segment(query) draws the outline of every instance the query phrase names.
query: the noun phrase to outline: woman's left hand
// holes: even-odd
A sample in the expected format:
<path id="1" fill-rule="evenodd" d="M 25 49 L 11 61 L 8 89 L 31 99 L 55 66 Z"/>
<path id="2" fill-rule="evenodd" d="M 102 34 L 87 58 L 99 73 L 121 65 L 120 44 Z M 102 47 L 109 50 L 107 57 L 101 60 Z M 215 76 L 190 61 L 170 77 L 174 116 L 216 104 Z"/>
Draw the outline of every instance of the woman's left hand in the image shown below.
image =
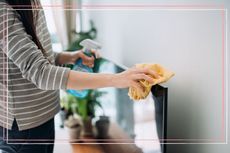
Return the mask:
<path id="1" fill-rule="evenodd" d="M 91 50 L 91 52 L 95 55 L 90 57 L 86 55 L 85 55 L 82 50 L 78 50 L 80 51 L 76 51 L 71 53 L 72 55 L 71 54 L 72 58 L 71 63 L 73 64 L 80 58 L 82 59 L 82 63 L 87 66 L 90 67 L 94 67 L 94 62 L 95 58 L 99 58 L 100 55 L 99 55 L 98 51 L 94 50 Z"/>

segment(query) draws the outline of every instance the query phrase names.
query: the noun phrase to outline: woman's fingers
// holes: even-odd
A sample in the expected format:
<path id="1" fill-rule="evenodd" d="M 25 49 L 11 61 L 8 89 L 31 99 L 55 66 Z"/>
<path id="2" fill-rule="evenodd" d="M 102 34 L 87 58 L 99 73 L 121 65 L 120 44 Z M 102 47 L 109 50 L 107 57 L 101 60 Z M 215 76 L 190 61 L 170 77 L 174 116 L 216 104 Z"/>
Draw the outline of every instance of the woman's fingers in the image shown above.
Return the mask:
<path id="1" fill-rule="evenodd" d="M 86 63 L 83 62 L 83 65 L 85 65 L 91 68 L 95 67 L 94 66 L 94 64 Z"/>
<path id="2" fill-rule="evenodd" d="M 150 76 L 149 76 L 143 73 L 141 74 L 136 74 L 135 76 L 135 80 L 145 80 L 152 84 L 153 83 L 154 83 L 153 77 L 152 79 Z"/>
<path id="3" fill-rule="evenodd" d="M 84 60 L 84 62 L 89 63 L 93 63 L 95 59 L 94 58 L 93 56 L 90 57 L 84 54 L 83 53 L 82 60 Z"/>
<path id="4" fill-rule="evenodd" d="M 95 58 L 99 58 L 100 56 L 99 52 L 97 50 L 93 50 L 92 48 L 91 52 L 96 56 L 92 56 L 90 57 L 86 55 L 82 52 L 81 52 L 80 56 L 83 62 L 83 64 L 89 67 L 94 67 L 94 64 Z"/>
<path id="5" fill-rule="evenodd" d="M 91 68 L 94 67 L 94 63 L 81 62 L 84 64 L 82 65 L 85 65 Z"/>
<path id="6" fill-rule="evenodd" d="M 98 51 L 93 49 L 91 49 L 91 51 L 95 56 L 96 59 L 100 57 L 100 55 Z"/>
<path id="7" fill-rule="evenodd" d="M 94 60 L 95 60 L 93 56 L 91 57 L 90 57 L 86 55 L 82 52 L 80 55 L 81 60 L 82 58 L 82 63 L 87 66 L 92 67 L 94 66 Z"/>
<path id="8" fill-rule="evenodd" d="M 82 61 L 83 65 L 89 66 L 87 67 L 94 67 L 94 62 L 89 62 L 82 60 L 83 62 Z"/>
<path id="9" fill-rule="evenodd" d="M 142 73 L 147 74 L 153 77 L 154 78 L 158 79 L 159 77 L 159 75 L 154 71 L 150 69 L 146 68 L 137 68 L 136 72 L 138 73 Z"/>
<path id="10" fill-rule="evenodd" d="M 141 85 L 143 84 L 139 82 L 142 80 L 145 80 L 151 84 L 154 84 L 154 78 L 159 78 L 159 75 L 154 71 L 149 69 L 143 68 L 136 68 L 134 67 L 122 72 L 115 75 L 116 76 L 114 80 L 114 86 L 120 88 L 134 87 L 140 90 L 140 91 L 144 91 L 145 89 L 144 85 Z"/>
<path id="11" fill-rule="evenodd" d="M 133 81 L 131 85 L 133 87 L 140 91 L 144 91 L 144 87 L 139 83 L 135 81 Z"/>

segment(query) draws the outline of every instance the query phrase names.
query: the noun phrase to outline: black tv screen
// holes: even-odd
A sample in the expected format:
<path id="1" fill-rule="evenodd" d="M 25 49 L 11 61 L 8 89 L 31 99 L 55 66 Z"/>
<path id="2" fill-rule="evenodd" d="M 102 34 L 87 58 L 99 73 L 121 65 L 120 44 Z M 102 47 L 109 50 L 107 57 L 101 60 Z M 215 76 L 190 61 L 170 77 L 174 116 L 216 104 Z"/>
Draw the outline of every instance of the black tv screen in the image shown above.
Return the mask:
<path id="1" fill-rule="evenodd" d="M 129 138 L 131 140 L 124 139 L 120 139 L 115 143 L 121 143 L 132 142 L 140 148 L 141 152 L 148 153 L 166 153 L 166 143 L 165 139 L 167 139 L 167 88 L 157 85 L 152 87 L 150 95 L 145 100 L 137 101 L 133 101 L 129 98 L 128 94 L 128 89 L 104 88 L 99 90 L 107 93 L 100 98 L 104 111 L 97 109 L 96 115 L 100 115 L 104 114 L 110 117 L 111 122 L 115 122 L 125 133 Z M 127 69 L 126 67 L 103 58 L 97 60 L 94 71 L 98 73 L 118 73 L 123 71 Z"/>

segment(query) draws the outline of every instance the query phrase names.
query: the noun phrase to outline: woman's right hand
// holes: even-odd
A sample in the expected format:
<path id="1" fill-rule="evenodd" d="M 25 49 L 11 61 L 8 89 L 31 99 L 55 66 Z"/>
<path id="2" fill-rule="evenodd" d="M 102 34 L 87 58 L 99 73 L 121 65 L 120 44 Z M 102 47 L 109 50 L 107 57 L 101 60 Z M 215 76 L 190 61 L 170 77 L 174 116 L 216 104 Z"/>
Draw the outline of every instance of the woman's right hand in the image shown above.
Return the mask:
<path id="1" fill-rule="evenodd" d="M 115 77 L 113 81 L 116 88 L 123 88 L 134 87 L 141 91 L 145 90 L 144 89 L 143 86 L 138 82 L 141 80 L 145 80 L 149 82 L 150 84 L 154 83 L 153 79 L 151 78 L 159 78 L 159 75 L 154 71 L 150 69 L 144 68 L 137 68 L 133 67 L 135 68 L 131 68 L 123 72 L 116 74 L 115 73 Z M 151 75 L 152 77 L 150 77 Z"/>

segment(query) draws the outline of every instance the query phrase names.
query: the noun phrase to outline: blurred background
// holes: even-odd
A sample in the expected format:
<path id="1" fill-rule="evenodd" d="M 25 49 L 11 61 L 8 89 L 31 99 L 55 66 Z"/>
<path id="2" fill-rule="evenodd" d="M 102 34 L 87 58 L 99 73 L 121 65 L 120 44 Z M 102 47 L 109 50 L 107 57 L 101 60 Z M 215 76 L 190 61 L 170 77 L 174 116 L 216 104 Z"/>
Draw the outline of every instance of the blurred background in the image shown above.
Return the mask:
<path id="1" fill-rule="evenodd" d="M 226 125 L 228 124 L 226 108 L 228 107 L 225 95 L 230 94 L 225 90 L 228 85 L 226 72 L 227 58 L 229 59 L 229 55 L 223 45 L 229 44 L 229 40 L 223 39 L 223 32 L 225 38 L 229 31 L 223 31 L 228 24 L 223 23 L 222 6 L 226 9 L 230 8 L 230 2 L 227 0 L 177 0 L 173 1 L 165 0 L 138 0 L 134 2 L 130 0 L 121 1 L 109 0 L 100 0 L 96 1 L 90 0 L 41 0 L 43 5 L 50 33 L 52 38 L 54 51 L 74 50 L 79 48 L 78 42 L 85 38 L 91 38 L 99 42 L 103 45 L 101 52 L 103 56 L 121 65 L 130 67 L 137 63 L 158 63 L 175 72 L 175 77 L 163 86 L 168 86 L 168 112 L 167 125 L 168 139 L 181 139 L 183 143 L 191 143 L 193 144 L 172 144 L 168 145 L 167 152 L 172 153 L 178 152 L 189 153 L 217 153 L 215 152 L 227 153 L 230 149 L 229 145 L 220 144 L 198 145 L 193 143 L 225 143 L 227 140 L 227 132 Z M 123 128 L 126 134 L 135 139 L 157 139 L 157 135 L 154 114 L 154 105 L 151 98 L 143 102 L 135 102 L 131 105 L 127 101 L 127 105 L 123 105 L 128 111 L 132 106 L 132 111 L 126 113 L 133 113 L 133 115 L 127 117 L 124 124 L 134 122 L 131 130 Z M 99 116 L 104 113 L 116 121 L 117 117 L 114 107 L 116 102 L 115 98 L 111 98 L 115 92 L 111 89 L 106 89 L 107 97 L 96 97 L 103 106 L 104 112 L 99 109 L 95 109 L 95 116 Z M 128 5 L 126 4 L 139 5 L 185 5 L 185 7 L 172 8 L 168 7 L 163 7 L 156 9 L 133 8 L 124 7 L 120 8 L 109 7 L 109 5 Z M 153 141 L 146 143 L 139 141 L 135 144 L 146 152 L 160 152 L 160 147 L 159 142 Z M 46 7 L 49 5 L 63 5 L 65 4 L 73 6 L 81 10 L 63 11 L 64 7 Z M 58 144 L 55 151 L 58 153 L 63 148 L 61 144 Z M 101 71 L 113 71 L 114 67 L 108 67 Z M 225 68 L 225 79 L 223 83 L 223 65 Z M 59 117 L 56 123 L 58 128 L 61 123 Z M 92 7 L 97 5 L 108 5 L 105 7 Z M 188 5 L 197 5 L 193 8 L 186 7 Z M 63 97 L 69 97 L 62 92 Z M 69 100 L 62 100 L 66 104 Z M 62 137 L 61 133 L 56 137 Z"/>

